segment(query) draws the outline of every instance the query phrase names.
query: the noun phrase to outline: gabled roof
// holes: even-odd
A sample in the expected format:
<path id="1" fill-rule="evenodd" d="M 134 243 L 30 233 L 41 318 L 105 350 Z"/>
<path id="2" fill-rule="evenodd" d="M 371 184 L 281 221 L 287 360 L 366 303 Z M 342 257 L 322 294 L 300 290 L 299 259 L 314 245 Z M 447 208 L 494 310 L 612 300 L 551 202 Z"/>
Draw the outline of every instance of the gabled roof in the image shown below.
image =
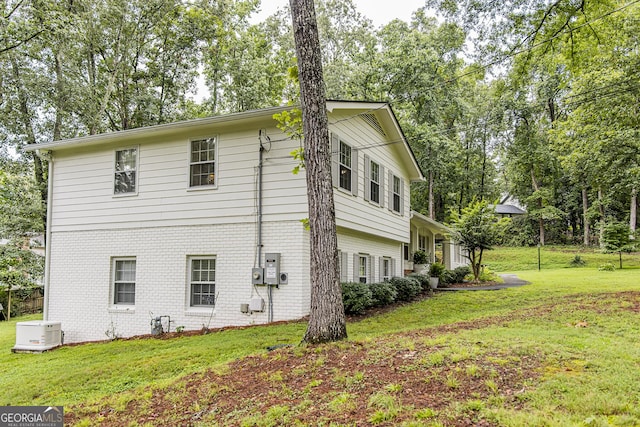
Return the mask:
<path id="1" fill-rule="evenodd" d="M 417 212 L 412 210 L 411 213 L 411 221 L 420 223 L 437 232 L 443 234 L 451 234 L 452 230 L 445 225 L 439 222 Z"/>
<path id="2" fill-rule="evenodd" d="M 170 136 L 188 131 L 193 132 L 213 126 L 218 126 L 222 127 L 253 124 L 257 126 L 265 126 L 273 123 L 273 115 L 292 108 L 292 106 L 281 106 L 243 112 L 144 127 L 100 134 L 84 136 L 63 140 L 47 142 L 25 146 L 25 151 L 57 151 L 71 148 L 105 144 L 116 141 L 121 142 L 132 141 L 142 137 L 149 138 Z M 348 110 L 362 117 L 373 127 L 382 133 L 390 142 L 406 167 L 411 181 L 423 181 L 424 177 L 413 152 L 408 144 L 396 117 L 388 103 L 375 102 L 337 101 L 331 100 L 326 102 L 328 113 L 337 110 Z"/>
<path id="3" fill-rule="evenodd" d="M 526 211 L 516 206 L 508 204 L 497 204 L 499 205 L 495 205 L 495 211 L 497 214 L 508 215 L 522 215 L 526 214 Z"/>

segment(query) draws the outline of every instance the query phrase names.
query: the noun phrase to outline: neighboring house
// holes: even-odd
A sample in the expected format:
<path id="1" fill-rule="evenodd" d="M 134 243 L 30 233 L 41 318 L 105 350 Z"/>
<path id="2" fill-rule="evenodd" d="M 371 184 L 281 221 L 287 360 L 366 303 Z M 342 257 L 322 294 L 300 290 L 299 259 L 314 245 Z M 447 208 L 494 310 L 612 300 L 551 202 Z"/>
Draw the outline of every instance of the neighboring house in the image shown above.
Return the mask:
<path id="1" fill-rule="evenodd" d="M 450 239 L 451 230 L 444 225 L 426 216 L 412 210 L 410 221 L 410 242 L 405 244 L 404 255 L 404 266 L 405 274 L 413 270 L 412 254 L 419 250 L 426 252 L 428 254 L 430 262 L 434 262 L 438 255 L 438 261 L 444 264 L 447 269 L 451 270 L 457 267 L 468 265 L 469 261 L 463 248 Z"/>
<path id="2" fill-rule="evenodd" d="M 170 316 L 171 330 L 255 324 L 301 318 L 309 313 L 310 296 L 309 259 L 309 234 L 303 222 L 309 217 L 305 173 L 292 174 L 297 162 L 290 153 L 300 146 L 277 129 L 273 115 L 289 108 L 279 107 L 39 144 L 29 148 L 50 161 L 44 320 L 61 321 L 67 343 L 149 333 L 155 317 Z M 410 182 L 425 179 L 390 107 L 386 103 L 328 102 L 341 281 L 377 282 L 402 274 L 403 245 L 410 243 Z"/>
<path id="3" fill-rule="evenodd" d="M 527 213 L 526 211 L 515 197 L 509 195 L 505 195 L 501 198 L 500 203 L 492 206 L 495 210 L 496 214 L 500 215 L 502 217 L 511 217 L 523 215 Z"/>

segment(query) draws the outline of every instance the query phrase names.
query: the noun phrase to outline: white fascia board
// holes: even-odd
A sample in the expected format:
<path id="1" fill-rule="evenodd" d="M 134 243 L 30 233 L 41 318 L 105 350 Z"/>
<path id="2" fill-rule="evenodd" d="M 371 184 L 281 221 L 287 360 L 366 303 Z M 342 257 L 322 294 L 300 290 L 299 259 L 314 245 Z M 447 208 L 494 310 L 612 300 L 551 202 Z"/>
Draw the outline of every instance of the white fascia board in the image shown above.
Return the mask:
<path id="1" fill-rule="evenodd" d="M 143 137 L 166 135 L 174 133 L 178 133 L 187 129 L 195 129 L 218 125 L 237 123 L 248 122 L 260 119 L 270 119 L 272 115 L 290 108 L 289 106 L 280 106 L 271 108 L 204 118 L 137 128 L 120 131 L 85 136 L 63 140 L 27 145 L 24 150 L 28 152 L 37 150 L 44 151 L 54 151 L 59 148 L 65 148 L 73 146 L 82 146 L 107 143 L 113 141 L 132 140 L 139 137 Z"/>

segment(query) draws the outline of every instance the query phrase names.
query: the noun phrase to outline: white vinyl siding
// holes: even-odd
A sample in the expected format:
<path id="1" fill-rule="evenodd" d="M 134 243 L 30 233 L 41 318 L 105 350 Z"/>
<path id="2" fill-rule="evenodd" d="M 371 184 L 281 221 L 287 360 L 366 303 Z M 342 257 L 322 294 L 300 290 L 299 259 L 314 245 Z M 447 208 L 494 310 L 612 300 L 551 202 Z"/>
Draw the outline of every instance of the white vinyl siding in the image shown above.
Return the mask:
<path id="1" fill-rule="evenodd" d="M 333 161 L 332 165 L 336 219 L 337 226 L 386 238 L 400 242 L 408 242 L 410 237 L 409 228 L 409 206 L 408 197 L 410 176 L 406 174 L 406 166 L 397 155 L 400 144 L 391 143 L 373 127 L 360 117 L 355 117 L 351 114 L 343 114 L 334 111 L 330 118 Z M 358 151 L 358 163 L 357 168 L 360 172 L 357 178 L 358 197 L 338 187 L 338 152 L 340 140 L 344 141 Z M 389 208 L 390 191 L 389 184 L 389 172 L 401 179 L 402 206 L 399 213 Z M 380 165 L 380 202 L 376 203 L 370 200 L 371 176 L 371 161 Z M 351 263 L 351 254 L 367 248 L 355 248 L 356 251 L 349 250 Z M 402 254 L 398 253 L 396 258 L 400 259 Z M 375 269 L 379 268 L 376 262 Z M 351 164 L 355 166 L 355 160 Z"/>
<path id="2" fill-rule="evenodd" d="M 135 305 L 136 271 L 136 260 L 133 258 L 113 258 L 112 270 L 113 283 L 112 287 L 113 297 L 113 303 L 117 305 Z"/>
<path id="3" fill-rule="evenodd" d="M 190 163 L 190 142 L 185 136 L 166 138 L 140 144 L 138 160 L 137 197 L 114 197 L 114 150 L 109 147 L 87 147 L 56 153 L 53 178 L 54 190 L 52 231 L 67 231 L 162 226 L 203 225 L 210 224 L 255 223 L 256 169 L 259 158 L 259 147 L 256 142 L 255 132 L 248 130 L 222 134 L 217 138 L 215 198 L 210 191 L 198 191 L 214 187 L 189 187 Z M 305 174 L 291 175 L 295 161 L 284 160 L 290 153 L 290 140 L 272 143 L 270 152 L 264 154 L 265 164 L 263 171 L 263 221 L 287 221 L 308 217 Z M 283 135 L 276 129 L 269 129 L 272 140 L 283 139 Z"/>
<path id="4" fill-rule="evenodd" d="M 115 151 L 114 182 L 114 195 L 133 194 L 137 193 L 137 166 L 138 148 L 129 148 Z"/>

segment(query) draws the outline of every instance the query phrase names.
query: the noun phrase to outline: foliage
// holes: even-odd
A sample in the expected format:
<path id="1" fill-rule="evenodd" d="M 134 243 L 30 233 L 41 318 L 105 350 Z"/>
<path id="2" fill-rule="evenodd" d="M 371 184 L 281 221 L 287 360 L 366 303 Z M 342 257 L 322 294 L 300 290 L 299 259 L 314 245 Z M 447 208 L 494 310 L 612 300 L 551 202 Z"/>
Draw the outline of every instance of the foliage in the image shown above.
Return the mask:
<path id="1" fill-rule="evenodd" d="M 342 295 L 345 313 L 348 314 L 361 314 L 368 308 L 372 306 L 374 302 L 371 288 L 366 283 L 354 282 L 341 283 L 342 291 Z"/>
<path id="2" fill-rule="evenodd" d="M 427 264 L 429 261 L 429 256 L 425 251 L 421 250 L 418 250 L 414 252 L 413 257 L 413 262 L 416 264 Z"/>
<path id="3" fill-rule="evenodd" d="M 0 170 L 0 236 L 5 238 L 22 237 L 35 233 L 39 233 L 44 230 L 43 219 L 43 207 L 38 190 L 32 176 L 28 176 L 25 172 L 16 173 Z"/>
<path id="4" fill-rule="evenodd" d="M 411 273 L 407 276 L 410 278 L 417 280 L 420 284 L 423 292 L 428 291 L 430 288 L 429 275 L 427 274 L 415 273 Z"/>
<path id="5" fill-rule="evenodd" d="M 577 253 L 574 258 L 571 260 L 570 265 L 572 267 L 582 267 L 586 265 L 586 261 L 579 255 Z"/>
<path id="6" fill-rule="evenodd" d="M 441 278 L 446 269 L 446 268 L 443 264 L 438 262 L 435 262 L 430 265 L 429 270 L 429 275 L 430 277 L 434 277 Z"/>
<path id="7" fill-rule="evenodd" d="M 467 266 L 459 266 L 452 270 L 445 270 L 440 279 L 440 285 L 445 286 L 458 283 L 464 283 L 465 277 L 471 273 L 471 269 Z"/>
<path id="8" fill-rule="evenodd" d="M 396 301 L 410 301 L 420 294 L 422 287 L 419 281 L 413 278 L 407 277 L 393 277 L 389 282 L 396 288 L 397 294 Z"/>
<path id="9" fill-rule="evenodd" d="M 599 264 L 598 271 L 615 271 L 615 267 L 613 263 L 608 262 L 600 265 Z"/>
<path id="10" fill-rule="evenodd" d="M 345 381 L 328 393 L 298 392 L 295 382 L 320 384 L 320 371 L 327 370 L 330 378 L 336 374 L 328 364 L 335 359 L 343 378 L 362 378 L 342 362 L 357 354 L 367 366 L 394 359 L 393 368 L 400 374 L 392 385 L 365 374 L 361 384 L 372 384 L 381 392 L 395 393 L 395 383 L 408 389 L 406 372 L 419 372 L 423 380 L 434 384 L 455 379 L 463 386 L 465 373 L 477 386 L 473 399 L 484 402 L 484 408 L 469 412 L 465 401 L 458 399 L 418 411 L 404 400 L 398 418 L 436 424 L 490 419 L 502 425 L 516 424 L 557 425 L 639 424 L 640 413 L 633 403 L 640 398 L 636 379 L 639 375 L 637 339 L 637 271 L 629 269 L 601 273 L 594 268 L 576 269 L 562 268 L 523 272 L 520 277 L 533 283 L 507 292 L 471 292 L 443 293 L 435 298 L 401 306 L 384 314 L 348 323 L 352 341 L 317 347 L 297 347 L 290 352 L 265 352 L 265 347 L 275 342 L 296 343 L 306 324 L 299 322 L 226 330 L 208 334 L 173 338 L 125 340 L 64 347 L 44 354 L 15 356 L 9 350 L 15 343 L 15 321 L 0 323 L 0 363 L 5 369 L 0 379 L 3 405 L 46 405 L 52 401 L 59 402 L 78 425 L 92 424 L 108 406 L 120 422 L 131 424 L 147 422 L 152 393 L 158 392 L 175 401 L 168 411 L 185 415 L 183 423 L 197 415 L 205 425 L 218 423 L 221 415 L 202 413 L 202 401 L 230 393 L 237 402 L 247 402 L 224 420 L 239 425 L 248 414 L 264 414 L 239 387 L 206 380 L 229 371 L 229 366 L 249 366 L 258 360 L 261 366 L 282 366 L 283 359 L 295 356 L 296 367 L 269 391 L 310 400 L 288 406 L 290 419 L 307 419 L 332 400 L 348 392 L 352 408 L 363 408 L 365 421 L 377 410 L 366 405 L 373 393 L 362 393 Z M 521 398 L 536 404 L 522 408 L 520 400 L 507 405 L 501 395 L 512 390 L 513 382 L 504 382 L 495 375 L 494 366 L 501 372 L 514 372 L 525 366 L 540 374 L 528 377 Z M 197 407 L 188 393 L 188 382 L 201 380 Z M 159 413 L 153 423 L 182 424 Z M 343 413 L 336 408 L 337 416 L 324 421 L 345 423 Z M 509 257 L 513 248 L 507 248 L 502 255 L 499 248 L 489 254 Z M 17 321 L 38 319 L 33 315 Z M 567 260 L 553 260 L 558 265 Z M 74 375 L 66 375 L 73 367 Z"/>
<path id="11" fill-rule="evenodd" d="M 480 277 L 483 254 L 485 250 L 490 250 L 499 240 L 504 229 L 510 222 L 510 218 L 498 218 L 493 208 L 485 201 L 476 201 L 462 210 L 462 214 L 453 211 L 451 227 L 453 231 L 453 239 L 464 249 L 469 253 L 474 281 L 478 281 Z"/>
<path id="12" fill-rule="evenodd" d="M 635 248 L 634 242 L 631 238 L 631 231 L 629 228 L 628 224 L 617 222 L 610 222 L 604 227 L 603 240 L 603 246 L 606 251 L 617 252 L 619 253 L 619 266 L 622 270 L 622 252 L 632 252 Z"/>
<path id="13" fill-rule="evenodd" d="M 18 310 L 19 302 L 28 298 L 35 292 L 39 291 L 44 271 L 44 258 L 23 247 L 25 239 L 16 239 L 4 245 L 0 245 L 0 302 L 5 308 L 5 316 L 8 305 L 8 293 L 11 292 L 11 310 L 12 316 L 21 314 Z"/>
<path id="14" fill-rule="evenodd" d="M 382 307 L 393 303 L 396 299 L 397 295 L 397 291 L 395 287 L 389 282 L 376 282 L 368 285 L 371 291 L 372 299 L 372 306 L 377 307 Z"/>

